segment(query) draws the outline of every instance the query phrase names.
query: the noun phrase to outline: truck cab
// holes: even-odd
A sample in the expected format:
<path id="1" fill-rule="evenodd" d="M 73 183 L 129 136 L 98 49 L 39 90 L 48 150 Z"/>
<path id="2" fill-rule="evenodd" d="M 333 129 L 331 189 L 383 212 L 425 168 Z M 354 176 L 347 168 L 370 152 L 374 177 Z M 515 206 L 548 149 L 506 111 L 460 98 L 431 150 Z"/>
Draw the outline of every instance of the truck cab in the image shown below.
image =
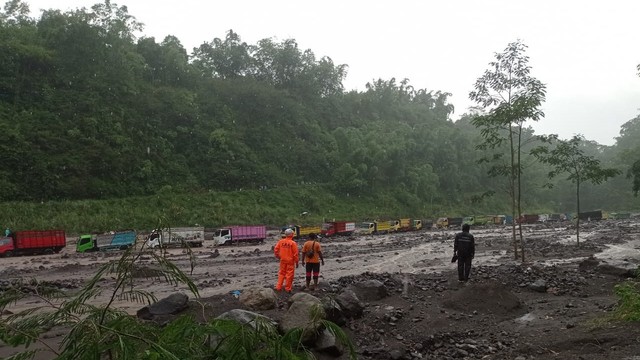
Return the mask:
<path id="1" fill-rule="evenodd" d="M 11 237 L 0 237 L 0 255 L 2 255 L 8 257 L 12 256 L 13 254 L 14 249 L 13 240 Z"/>
<path id="2" fill-rule="evenodd" d="M 440 217 L 442 218 L 438 218 L 436 222 L 436 227 L 439 228 L 448 228 L 449 224 L 449 218 L 445 217 Z"/>
<path id="3" fill-rule="evenodd" d="M 232 240 L 231 229 L 217 229 L 214 233 L 213 238 L 215 246 L 216 245 L 224 245 L 231 244 Z"/>
<path id="4" fill-rule="evenodd" d="M 376 224 L 372 222 L 364 222 L 358 225 L 358 231 L 360 234 L 369 235 L 374 234 L 376 230 Z"/>
<path id="5" fill-rule="evenodd" d="M 76 252 L 85 252 L 95 250 L 95 244 L 94 239 L 92 235 L 81 235 L 76 244 Z"/>
<path id="6" fill-rule="evenodd" d="M 412 222 L 411 226 L 413 230 L 421 230 L 423 227 L 422 220 L 416 219 L 415 218 Z"/>

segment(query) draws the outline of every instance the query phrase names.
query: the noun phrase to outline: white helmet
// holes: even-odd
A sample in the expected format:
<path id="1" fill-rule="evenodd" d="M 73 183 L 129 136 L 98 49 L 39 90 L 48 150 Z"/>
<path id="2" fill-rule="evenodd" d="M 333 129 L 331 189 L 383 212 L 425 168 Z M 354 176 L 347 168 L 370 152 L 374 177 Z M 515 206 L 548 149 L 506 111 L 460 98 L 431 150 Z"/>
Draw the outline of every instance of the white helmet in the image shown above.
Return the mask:
<path id="1" fill-rule="evenodd" d="M 285 231 L 285 235 L 287 235 L 288 236 L 293 234 L 293 230 L 289 228 L 288 227 Z"/>

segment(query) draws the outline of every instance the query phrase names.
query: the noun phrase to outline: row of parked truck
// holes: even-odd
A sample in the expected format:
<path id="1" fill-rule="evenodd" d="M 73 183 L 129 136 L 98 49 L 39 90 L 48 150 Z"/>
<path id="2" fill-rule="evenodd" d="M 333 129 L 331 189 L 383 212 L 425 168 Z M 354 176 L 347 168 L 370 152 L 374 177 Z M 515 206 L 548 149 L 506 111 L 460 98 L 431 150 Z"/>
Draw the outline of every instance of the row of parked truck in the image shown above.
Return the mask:
<path id="1" fill-rule="evenodd" d="M 14 256 L 48 254 L 59 253 L 67 244 L 65 230 L 51 230 L 39 231 L 35 230 L 10 232 L 8 236 L 0 237 L 0 256 L 9 257 Z M 202 247 L 205 240 L 205 227 L 183 227 L 179 228 L 154 229 L 144 240 L 146 246 L 153 249 L 157 248 L 180 247 Z M 97 234 L 86 234 L 79 237 L 76 242 L 76 252 L 125 250 L 135 245 L 139 236 L 134 230 L 126 230 Z M 212 240 L 215 245 L 226 245 L 237 242 L 263 242 L 267 236 L 266 225 L 257 226 L 231 226 L 214 230 Z"/>
<path id="2" fill-rule="evenodd" d="M 347 221 L 328 221 L 319 226 L 290 225 L 283 227 L 282 231 L 287 228 L 293 229 L 297 240 L 306 239 L 312 232 L 323 237 L 346 236 L 355 234 L 368 235 L 407 231 L 416 231 L 425 228 L 456 228 L 463 224 L 478 225 L 496 224 L 501 225 L 512 223 L 512 217 L 504 215 L 493 215 L 489 216 L 441 217 L 435 221 L 407 218 L 392 220 L 363 222 Z M 59 253 L 66 245 L 66 233 L 62 230 L 48 230 L 44 231 L 23 231 L 11 232 L 7 237 L 0 237 L 0 256 L 11 257 L 9 256 Z M 153 230 L 144 240 L 146 246 L 152 249 L 174 247 L 201 247 L 205 242 L 205 227 L 180 227 Z M 76 252 L 125 250 L 135 245 L 139 236 L 133 229 L 102 234 L 91 234 L 81 235 L 76 242 Z M 216 229 L 211 232 L 207 241 L 211 240 L 214 245 L 228 245 L 236 243 L 264 242 L 267 237 L 267 228 L 263 225 L 239 225 Z M 570 220 L 574 217 L 570 214 L 526 214 L 517 219 L 522 223 L 532 223 Z M 630 217 L 630 213 L 614 213 L 608 214 L 599 210 L 579 213 L 579 218 L 584 221 L 592 221 L 610 218 L 617 219 L 625 219 Z"/>

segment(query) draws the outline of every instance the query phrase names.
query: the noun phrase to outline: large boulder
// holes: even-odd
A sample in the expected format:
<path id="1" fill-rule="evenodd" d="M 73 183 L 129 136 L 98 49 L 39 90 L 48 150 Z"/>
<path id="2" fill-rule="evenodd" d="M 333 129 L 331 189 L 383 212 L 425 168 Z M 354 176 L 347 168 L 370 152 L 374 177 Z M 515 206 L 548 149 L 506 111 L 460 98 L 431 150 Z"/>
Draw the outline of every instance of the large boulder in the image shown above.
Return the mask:
<path id="1" fill-rule="evenodd" d="M 365 302 L 374 301 L 382 299 L 388 296 L 388 292 L 385 286 L 381 281 L 377 280 L 367 280 L 350 285 L 348 288 L 354 292 L 359 299 Z"/>
<path id="2" fill-rule="evenodd" d="M 142 319 L 147 320 L 156 320 L 160 319 L 165 320 L 171 315 L 175 315 L 187 309 L 188 307 L 188 296 L 182 292 L 169 295 L 168 297 L 162 299 L 157 302 L 146 306 L 137 311 L 137 316 Z"/>
<path id="3" fill-rule="evenodd" d="M 318 335 L 313 346 L 314 349 L 319 352 L 325 353 L 334 357 L 340 357 L 344 352 L 344 345 L 338 341 L 336 337 L 332 332 L 325 328 Z"/>
<path id="4" fill-rule="evenodd" d="M 284 333 L 295 328 L 301 328 L 303 331 L 301 340 L 305 343 L 313 342 L 322 328 L 322 324 L 317 320 L 322 320 L 326 318 L 321 300 L 309 294 L 305 294 L 297 297 L 291 304 L 289 308 L 280 321 L 280 328 Z"/>
<path id="5" fill-rule="evenodd" d="M 358 318 L 362 316 L 365 307 L 358 297 L 353 291 L 349 289 L 345 289 L 340 293 L 336 296 L 335 300 L 339 305 L 343 311 L 344 315 L 349 318 Z"/>
<path id="6" fill-rule="evenodd" d="M 243 291 L 239 298 L 239 301 L 250 309 L 255 310 L 269 310 L 277 308 L 277 296 L 274 290 L 270 288 L 260 287 L 252 287 Z"/>

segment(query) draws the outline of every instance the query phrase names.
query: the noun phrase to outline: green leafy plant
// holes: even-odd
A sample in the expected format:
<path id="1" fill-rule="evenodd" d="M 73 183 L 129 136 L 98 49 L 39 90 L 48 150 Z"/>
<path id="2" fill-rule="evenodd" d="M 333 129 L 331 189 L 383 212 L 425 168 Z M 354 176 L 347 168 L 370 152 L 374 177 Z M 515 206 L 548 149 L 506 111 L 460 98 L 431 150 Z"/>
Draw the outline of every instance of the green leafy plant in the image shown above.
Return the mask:
<path id="1" fill-rule="evenodd" d="M 628 280 L 615 286 L 614 290 L 619 299 L 618 305 L 615 311 L 615 316 L 619 319 L 627 321 L 640 321 L 640 285 L 636 279 Z"/>

